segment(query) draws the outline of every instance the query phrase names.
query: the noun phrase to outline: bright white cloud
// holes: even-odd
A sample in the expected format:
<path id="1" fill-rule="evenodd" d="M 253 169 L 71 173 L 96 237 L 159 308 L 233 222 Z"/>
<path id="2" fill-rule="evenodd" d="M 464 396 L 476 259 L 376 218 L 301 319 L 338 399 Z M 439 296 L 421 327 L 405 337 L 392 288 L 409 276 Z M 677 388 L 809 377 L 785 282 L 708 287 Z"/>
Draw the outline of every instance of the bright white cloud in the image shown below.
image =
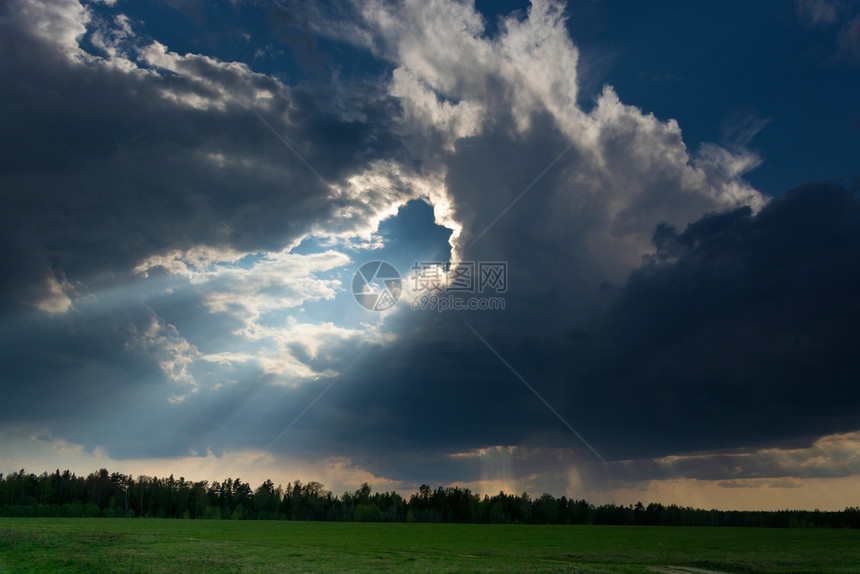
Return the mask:
<path id="1" fill-rule="evenodd" d="M 199 388 L 198 383 L 190 371 L 200 356 L 198 349 L 181 336 L 175 326 L 166 323 L 153 313 L 148 324 L 139 329 L 131 325 L 131 332 L 126 343 L 126 349 L 132 352 L 142 353 L 156 363 L 167 379 L 175 383 L 183 384 L 183 388 L 178 392 L 169 393 L 168 400 L 173 403 L 182 402 L 189 395 L 198 392 Z"/>
<path id="2" fill-rule="evenodd" d="M 341 288 L 340 280 L 319 278 L 315 275 L 348 265 L 351 261 L 348 255 L 331 250 L 321 253 L 306 255 L 292 254 L 287 251 L 250 254 L 233 251 L 198 247 L 187 251 L 175 251 L 168 254 L 151 256 L 137 266 L 134 271 L 146 277 L 157 269 L 184 277 L 194 286 L 211 312 L 224 312 L 235 316 L 244 322 L 247 330 L 253 329 L 261 317 L 270 312 L 296 308 L 309 301 L 332 299 Z M 247 265 L 239 265 L 240 261 L 246 258 L 252 259 Z"/>
<path id="3" fill-rule="evenodd" d="M 165 98 L 195 109 L 205 110 L 214 108 L 223 112 L 230 103 L 246 107 L 258 107 L 260 102 L 268 102 L 280 94 L 276 92 L 286 91 L 285 87 L 262 74 L 255 74 L 246 64 L 238 62 L 224 62 L 205 56 L 193 54 L 181 55 L 169 51 L 167 47 L 156 41 L 140 49 L 140 57 L 148 65 L 177 74 L 183 81 L 179 83 L 165 84 L 161 92 Z"/>
<path id="4" fill-rule="evenodd" d="M 194 277 L 212 266 L 234 264 L 243 258 L 252 254 L 245 252 L 239 252 L 232 249 L 219 249 L 206 246 L 199 246 L 184 250 L 174 250 L 168 253 L 151 255 L 141 262 L 134 268 L 134 272 L 148 277 L 155 268 L 162 269 L 172 275 L 181 275 L 190 279 Z"/>
<path id="5" fill-rule="evenodd" d="M 344 363 L 345 358 L 351 356 L 355 351 L 368 345 L 383 344 L 392 340 L 395 335 L 382 331 L 378 326 L 366 325 L 358 329 L 339 327 L 330 322 L 314 323 L 300 323 L 290 316 L 284 326 L 272 327 L 254 325 L 246 335 L 250 339 L 274 343 L 274 349 L 260 351 L 256 359 L 265 373 L 277 375 L 280 382 L 290 385 L 323 377 L 331 377 L 340 373 L 339 369 L 349 365 Z"/>
<path id="6" fill-rule="evenodd" d="M 135 66 L 129 59 L 127 53 L 130 49 L 134 36 L 128 17 L 123 14 L 119 14 L 114 19 L 112 25 L 108 23 L 96 23 L 90 37 L 92 44 L 107 54 L 107 61 L 114 63 L 126 71 L 132 71 Z"/>
<path id="7" fill-rule="evenodd" d="M 69 294 L 74 291 L 72 286 L 68 282 L 59 280 L 56 276 L 52 274 L 46 280 L 45 287 L 40 298 L 33 302 L 33 306 L 37 309 L 44 312 L 54 314 L 60 314 L 68 312 L 72 307 L 72 301 Z"/>
<path id="8" fill-rule="evenodd" d="M 91 16 L 88 10 L 76 0 L 15 0 L 13 4 L 12 13 L 20 20 L 22 25 L 29 27 L 37 37 L 47 43 L 53 44 L 69 60 L 77 62 L 88 59 L 87 54 L 79 47 L 78 40 L 87 32 L 87 24 L 91 21 Z"/>
<path id="9" fill-rule="evenodd" d="M 482 121 L 483 110 L 477 102 L 464 101 L 453 103 L 440 98 L 432 89 L 407 68 L 398 68 L 393 71 L 390 93 L 399 98 L 403 103 L 408 121 L 440 134 L 446 150 L 453 151 L 454 144 L 457 140 L 475 134 Z"/>
<path id="10" fill-rule="evenodd" d="M 597 267 L 593 275 L 620 281 L 653 250 L 650 240 L 655 226 L 665 221 L 681 227 L 708 212 L 744 205 L 760 210 L 766 200 L 741 178 L 762 161 L 742 147 L 732 151 L 710 143 L 693 155 L 685 146 L 679 125 L 672 119 L 664 121 L 620 101 L 613 88 L 606 86 L 588 113 L 577 104 L 578 50 L 567 34 L 563 5 L 549 0 L 535 0 L 525 19 L 515 15 L 503 19 L 496 37 L 487 37 L 481 17 L 470 3 L 410 2 L 395 5 L 379 2 L 361 3 L 360 12 L 376 38 L 369 46 L 396 65 L 389 92 L 400 99 L 406 113 L 405 129 L 417 140 L 438 138 L 444 148 L 452 150 L 465 138 L 487 134 L 513 119 L 511 138 L 526 137 L 537 115 L 548 114 L 574 148 L 570 159 L 559 166 L 567 172 L 536 232 L 559 241 L 573 229 L 587 242 L 587 247 L 578 251 L 582 260 L 571 268 Z M 492 203 L 492 189 L 450 187 L 450 182 L 435 193 L 436 206 L 442 205 L 456 228 L 467 226 L 474 237 L 513 197 Z M 440 157 L 439 173 L 447 174 L 447 158 Z M 534 221 L 522 220 L 524 230 L 536 226 Z M 464 248 L 454 237 L 456 255 Z M 517 218 L 516 208 L 504 217 Z"/>
<path id="11" fill-rule="evenodd" d="M 378 326 L 369 324 L 358 328 L 345 328 L 328 321 L 318 323 L 297 320 L 295 316 L 307 302 L 333 299 L 343 288 L 339 278 L 321 278 L 317 275 L 341 268 L 352 262 L 347 255 L 333 250 L 308 255 L 292 254 L 288 252 L 249 254 L 200 248 L 188 251 L 150 257 L 135 269 L 146 277 L 156 269 L 166 270 L 187 280 L 200 296 L 210 312 L 228 314 L 239 320 L 242 326 L 233 333 L 252 345 L 248 351 L 238 352 L 231 347 L 199 356 L 206 362 L 227 366 L 242 363 L 254 363 L 267 375 L 274 375 L 276 382 L 293 386 L 300 383 L 338 374 L 344 358 L 365 345 L 382 343 L 391 340 L 392 335 L 384 332 Z M 249 257 L 254 258 L 244 265 L 241 260 Z M 273 322 L 271 316 L 278 313 L 280 318 Z"/>

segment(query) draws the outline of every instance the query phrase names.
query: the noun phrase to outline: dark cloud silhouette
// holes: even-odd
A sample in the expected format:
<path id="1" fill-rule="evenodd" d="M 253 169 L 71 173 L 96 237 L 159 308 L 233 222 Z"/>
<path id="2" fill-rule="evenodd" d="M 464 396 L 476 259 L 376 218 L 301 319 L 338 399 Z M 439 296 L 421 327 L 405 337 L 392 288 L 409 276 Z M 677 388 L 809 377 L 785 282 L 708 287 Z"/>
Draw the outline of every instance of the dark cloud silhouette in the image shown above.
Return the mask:
<path id="1" fill-rule="evenodd" d="M 390 128 L 400 113 L 397 102 L 369 84 L 348 95 L 336 86 L 287 87 L 242 65 L 221 62 L 202 56 L 172 54 L 156 43 L 144 46 L 129 31 L 124 37 L 131 47 L 105 60 L 77 49 L 71 57 L 39 36 L 14 4 L 6 6 L 0 50 L 0 74 L 13 79 L 0 90 L 4 139 L 0 145 L 0 181 L 6 206 L 1 222 L 5 236 L 3 287 L 19 301 L 33 302 L 52 275 L 90 284 L 130 269 L 150 254 L 204 245 L 250 251 L 280 249 L 319 223 L 336 218 L 336 210 L 356 204 L 370 216 L 375 205 L 363 198 L 334 197 L 330 184 L 343 184 L 343 178 L 378 157 L 396 157 L 400 143 Z M 285 147 L 260 119 L 258 114 L 289 140 L 317 175 Z M 66 21 L 67 33 L 81 32 Z"/>
<path id="2" fill-rule="evenodd" d="M 809 185 L 786 193 L 753 217 L 747 209 L 708 216 L 679 232 L 663 227 L 656 232 L 657 258 L 631 276 L 603 328 L 603 343 L 622 359 L 600 374 L 605 389 L 611 390 L 631 433 L 631 450 L 671 442 L 679 451 L 724 445 L 751 446 L 770 440 L 798 439 L 856 428 L 858 395 L 854 384 L 860 365 L 853 350 L 858 341 L 855 325 L 860 312 L 856 295 L 860 274 L 853 263 L 860 253 L 860 204 L 842 187 L 830 185 Z"/>
<path id="3" fill-rule="evenodd" d="M 854 431 L 860 428 L 856 326 L 860 321 L 860 210 L 855 185 L 809 184 L 768 199 L 743 179 L 762 159 L 745 147 L 765 122 L 746 112 L 725 132 L 728 149 L 704 142 L 691 153 L 678 124 L 624 103 L 612 87 L 580 87 L 578 57 L 560 4 L 544 2 L 490 24 L 469 4 L 434 3 L 271 7 L 264 42 L 281 41 L 310 75 L 292 86 L 241 63 L 190 53 L 139 35 L 139 24 L 103 7 L 15 0 L 0 11 L 0 131 L 0 190 L 6 208 L 0 213 L 2 428 L 29 428 L 123 460 L 250 452 L 303 460 L 348 456 L 356 467 L 405 482 L 479 481 L 498 464 L 551 490 L 572 465 L 585 486 L 685 477 L 746 486 L 759 479 L 790 487 L 783 479 L 857 475 Z M 509 270 L 504 310 L 437 313 L 412 309 L 407 299 L 387 315 L 368 315 L 351 300 L 350 270 L 371 259 L 389 259 L 406 274 L 413 259 L 504 262 Z M 326 78 L 334 43 L 373 62 L 348 68 L 349 81 Z M 826 25 L 835 2 L 800 2 L 796 7 L 803 20 Z M 194 2 L 170 2 L 205 26 L 225 15 Z M 610 462 L 601 464 L 568 424 Z"/>
<path id="4" fill-rule="evenodd" d="M 842 186 L 808 185 L 783 194 L 754 216 L 747 208 L 706 216 L 681 231 L 662 225 L 653 234 L 658 253 L 610 295 L 607 310 L 564 339 L 546 335 L 539 324 L 562 325 L 554 310 L 536 305 L 542 292 L 529 293 L 522 285 L 508 296 L 508 306 L 524 305 L 539 318 L 513 323 L 511 313 L 425 316 L 420 328 L 368 358 L 362 370 L 341 376 L 345 383 L 328 395 L 329 411 L 320 414 L 344 441 L 360 440 L 360 451 L 388 451 L 402 443 L 404 448 L 477 448 L 490 444 L 529 444 L 537 440 L 571 448 L 585 448 L 463 325 L 466 319 L 607 458 L 642 459 L 705 449 L 807 446 L 821 435 L 852 431 L 860 425 L 856 380 L 860 367 L 856 354 L 860 275 L 854 262 L 860 257 L 860 202 Z M 347 412 L 386 414 L 373 424 L 358 424 Z M 350 438 L 350 428 L 362 428 L 362 439 Z"/>

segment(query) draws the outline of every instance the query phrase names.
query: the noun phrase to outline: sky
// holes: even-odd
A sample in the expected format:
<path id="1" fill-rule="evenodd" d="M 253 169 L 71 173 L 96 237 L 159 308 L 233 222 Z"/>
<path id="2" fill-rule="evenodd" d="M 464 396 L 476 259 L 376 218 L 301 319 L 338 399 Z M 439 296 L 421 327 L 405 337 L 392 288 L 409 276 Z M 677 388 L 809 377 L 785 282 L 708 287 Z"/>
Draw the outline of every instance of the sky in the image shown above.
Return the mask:
<path id="1" fill-rule="evenodd" d="M 720 509 L 843 508 L 860 504 L 860 134 L 860 3 L 838 0 L 784 2 L 476 1 L 336 2 L 11 0 L 0 7 L 0 240 L 0 472 L 98 469 L 199 480 L 318 481 L 337 495 L 368 481 L 375 490 L 412 493 L 422 484 L 585 498 L 594 503 L 659 502 Z"/>

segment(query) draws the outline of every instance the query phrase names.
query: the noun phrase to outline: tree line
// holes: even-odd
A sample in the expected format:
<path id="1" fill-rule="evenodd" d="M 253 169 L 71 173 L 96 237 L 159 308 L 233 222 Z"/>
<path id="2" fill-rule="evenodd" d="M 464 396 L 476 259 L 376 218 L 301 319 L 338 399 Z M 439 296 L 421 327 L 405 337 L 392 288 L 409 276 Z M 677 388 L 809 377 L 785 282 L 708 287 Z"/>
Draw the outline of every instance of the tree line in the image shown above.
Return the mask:
<path id="1" fill-rule="evenodd" d="M 860 507 L 849 507 L 842 511 L 736 511 L 708 510 L 655 503 L 624 506 L 612 504 L 594 505 L 582 499 L 557 498 L 549 494 L 534 498 L 525 493 L 480 496 L 465 488 L 421 486 L 408 500 L 395 492 L 374 492 L 366 482 L 356 491 L 335 496 L 319 482 L 290 482 L 284 487 L 267 480 L 255 488 L 238 478 L 211 482 L 140 475 L 136 477 L 101 469 L 84 477 L 67 470 L 36 475 L 23 470 L 0 476 L 0 517 L 145 517 L 199 519 L 394 522 L 645 525 L 860 528 Z"/>

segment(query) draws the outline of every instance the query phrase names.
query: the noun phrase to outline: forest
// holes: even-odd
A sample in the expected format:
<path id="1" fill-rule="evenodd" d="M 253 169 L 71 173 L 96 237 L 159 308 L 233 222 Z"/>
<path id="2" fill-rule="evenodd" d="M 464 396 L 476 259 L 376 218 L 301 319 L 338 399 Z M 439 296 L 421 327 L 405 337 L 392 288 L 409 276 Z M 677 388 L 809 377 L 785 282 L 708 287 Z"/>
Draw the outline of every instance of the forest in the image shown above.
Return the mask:
<path id="1" fill-rule="evenodd" d="M 374 492 L 366 482 L 357 491 L 334 495 L 318 482 L 290 482 L 284 487 L 267 480 L 255 488 L 238 478 L 219 481 L 189 481 L 182 477 L 133 476 L 101 469 L 84 477 L 67 470 L 36 475 L 22 470 L 0 476 L 0 517 L 80 517 L 319 521 L 556 524 L 779 527 L 786 528 L 860 528 L 860 507 L 850 507 L 840 511 L 801 510 L 747 511 L 708 510 L 655 503 L 624 506 L 612 504 L 593 505 L 585 500 L 556 497 L 547 493 L 537 497 L 521 494 L 478 495 L 465 488 L 422 485 L 408 500 L 395 492 Z"/>

